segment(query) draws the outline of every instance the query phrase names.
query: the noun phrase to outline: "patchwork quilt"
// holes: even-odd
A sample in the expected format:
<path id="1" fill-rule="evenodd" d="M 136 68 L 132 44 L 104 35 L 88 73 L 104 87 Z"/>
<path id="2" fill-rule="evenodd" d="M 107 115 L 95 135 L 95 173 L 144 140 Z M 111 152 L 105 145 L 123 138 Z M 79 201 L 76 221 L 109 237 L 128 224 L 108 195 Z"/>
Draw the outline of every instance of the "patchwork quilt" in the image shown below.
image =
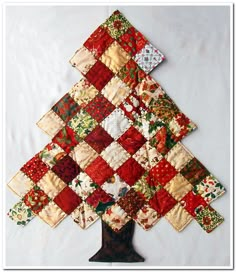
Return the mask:
<path id="1" fill-rule="evenodd" d="M 150 229 L 164 216 L 177 231 L 183 230 L 194 218 L 206 232 L 210 232 L 223 222 L 223 217 L 209 205 L 225 192 L 225 188 L 187 148 L 180 141 L 196 128 L 195 124 L 181 111 L 160 85 L 149 73 L 165 59 L 164 54 L 148 41 L 119 11 L 115 11 L 103 24 L 99 26 L 76 52 L 70 60 L 71 65 L 79 70 L 83 76 L 38 122 L 38 126 L 50 136 L 51 140 L 43 149 L 21 167 L 8 184 L 9 188 L 18 195 L 20 200 L 10 210 L 8 214 L 18 225 L 25 225 L 37 216 L 53 228 L 69 215 L 84 230 L 100 218 L 117 233 L 132 219 L 146 230 Z"/>

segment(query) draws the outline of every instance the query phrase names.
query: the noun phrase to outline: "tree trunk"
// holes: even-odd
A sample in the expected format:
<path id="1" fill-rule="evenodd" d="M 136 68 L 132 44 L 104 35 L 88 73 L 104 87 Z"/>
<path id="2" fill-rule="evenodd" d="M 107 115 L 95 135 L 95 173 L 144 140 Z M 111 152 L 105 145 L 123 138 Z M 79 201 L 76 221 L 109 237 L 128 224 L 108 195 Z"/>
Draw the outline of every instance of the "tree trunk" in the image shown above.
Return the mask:
<path id="1" fill-rule="evenodd" d="M 137 253 L 134 249 L 132 244 L 132 240 L 134 231 L 134 222 L 135 221 L 131 220 L 118 232 L 113 231 L 106 223 L 102 221 L 102 247 L 94 256 L 89 259 L 89 261 L 94 262 L 144 262 L 144 258 Z"/>

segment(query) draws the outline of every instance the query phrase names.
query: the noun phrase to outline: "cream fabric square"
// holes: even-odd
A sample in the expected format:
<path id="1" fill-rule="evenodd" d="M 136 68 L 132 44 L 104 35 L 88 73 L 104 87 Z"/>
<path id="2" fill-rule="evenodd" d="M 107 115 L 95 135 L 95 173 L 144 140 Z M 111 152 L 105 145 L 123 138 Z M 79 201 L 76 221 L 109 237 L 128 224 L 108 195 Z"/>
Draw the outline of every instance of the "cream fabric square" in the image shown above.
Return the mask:
<path id="1" fill-rule="evenodd" d="M 148 205 L 146 204 L 137 212 L 135 220 L 144 230 L 148 230 L 151 228 L 160 220 L 161 216 L 152 208 Z"/>
<path id="2" fill-rule="evenodd" d="M 58 207 L 54 202 L 49 202 L 48 205 L 43 208 L 42 211 L 39 212 L 39 217 L 45 222 L 52 227 L 55 227 L 67 216 L 65 212 Z"/>
<path id="3" fill-rule="evenodd" d="M 52 110 L 50 110 L 36 123 L 38 127 L 51 137 L 53 137 L 65 126 L 65 122 Z"/>
<path id="4" fill-rule="evenodd" d="M 45 146 L 45 147 L 40 153 L 39 155 L 40 159 L 44 162 L 51 168 L 56 164 L 58 160 L 62 159 L 63 157 L 67 155 L 67 154 L 60 146 L 55 143 L 52 142 Z"/>
<path id="5" fill-rule="evenodd" d="M 174 228 L 178 231 L 182 231 L 192 220 L 193 219 L 189 213 L 182 207 L 180 203 L 177 203 L 165 216 L 165 217 Z"/>
<path id="6" fill-rule="evenodd" d="M 66 183 L 63 182 L 55 173 L 50 170 L 42 177 L 42 178 L 37 184 L 49 197 L 53 199 L 54 198 L 66 187 Z"/>
<path id="7" fill-rule="evenodd" d="M 179 171 L 193 158 L 193 155 L 179 142 L 167 153 L 165 157 L 168 162 Z"/>
<path id="8" fill-rule="evenodd" d="M 192 190 L 193 187 L 179 172 L 171 181 L 166 184 L 164 188 L 178 201 L 180 201 L 188 192 Z"/>
<path id="9" fill-rule="evenodd" d="M 86 74 L 96 62 L 96 60 L 93 55 L 88 49 L 83 46 L 81 48 L 77 50 L 73 57 L 70 60 L 70 64 L 71 62 L 72 66 L 76 67 L 81 73 Z"/>
<path id="10" fill-rule="evenodd" d="M 34 182 L 29 179 L 23 172 L 19 171 L 10 181 L 7 185 L 14 193 L 21 197 L 23 197 L 27 192 L 31 190 L 34 185 Z"/>
<path id="11" fill-rule="evenodd" d="M 118 43 L 119 42 L 114 41 L 103 54 L 100 59 L 107 67 L 115 73 L 118 73 L 121 68 L 129 61 L 131 57 Z"/>
<path id="12" fill-rule="evenodd" d="M 77 145 L 74 149 L 74 150 L 69 153 L 71 154 L 69 154 L 72 159 L 77 162 L 78 165 L 83 169 L 84 169 L 94 160 L 98 157 L 98 153 L 84 141 L 83 141 Z"/>

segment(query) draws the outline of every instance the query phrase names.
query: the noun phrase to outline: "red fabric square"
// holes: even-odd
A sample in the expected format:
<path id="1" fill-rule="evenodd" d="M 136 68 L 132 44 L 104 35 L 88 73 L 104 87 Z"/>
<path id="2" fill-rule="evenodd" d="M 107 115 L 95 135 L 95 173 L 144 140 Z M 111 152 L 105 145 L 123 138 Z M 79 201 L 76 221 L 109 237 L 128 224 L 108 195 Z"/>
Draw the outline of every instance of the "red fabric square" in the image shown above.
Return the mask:
<path id="1" fill-rule="evenodd" d="M 82 201 L 80 197 L 71 189 L 67 186 L 52 200 L 68 215 L 70 214 L 79 206 Z"/>
<path id="2" fill-rule="evenodd" d="M 68 184 L 70 182 L 79 174 L 80 170 L 79 166 L 76 163 L 70 156 L 66 155 L 66 156 L 61 159 L 61 160 L 57 162 L 57 164 L 52 167 L 52 171 L 56 173 L 64 182 Z"/>
<path id="3" fill-rule="evenodd" d="M 86 41 L 83 45 L 93 53 L 95 57 L 99 58 L 104 52 L 108 47 L 114 40 L 103 28 L 99 27 L 91 34 L 91 35 Z"/>
<path id="4" fill-rule="evenodd" d="M 117 172 L 120 177 L 128 184 L 131 186 L 143 175 L 145 171 L 137 161 L 132 158 L 129 158 L 124 164 L 117 169 Z"/>
<path id="5" fill-rule="evenodd" d="M 79 139 L 77 139 L 77 135 L 76 134 L 70 127 L 66 126 L 62 128 L 52 140 L 52 142 L 56 143 L 57 144 L 63 149 L 66 151 L 64 152 L 70 153 L 79 142 Z"/>
<path id="6" fill-rule="evenodd" d="M 159 183 L 164 186 L 167 183 L 178 173 L 176 169 L 165 159 L 163 158 L 160 162 L 150 170 L 150 176 Z"/>
<path id="7" fill-rule="evenodd" d="M 111 144 L 114 140 L 102 127 L 98 125 L 84 140 L 96 151 L 99 153 L 101 153 L 107 146 Z"/>
<path id="8" fill-rule="evenodd" d="M 136 129 L 132 126 L 116 141 L 123 146 L 126 151 L 132 155 L 137 152 L 138 149 L 146 142 L 146 138 Z"/>
<path id="9" fill-rule="evenodd" d="M 99 156 L 85 169 L 85 171 L 91 178 L 91 179 L 99 185 L 101 186 L 103 183 L 111 177 L 112 177 L 114 173 L 113 169 L 109 166 L 103 158 Z"/>
<path id="10" fill-rule="evenodd" d="M 196 217 L 196 211 L 201 209 L 207 206 L 207 204 L 203 198 L 198 194 L 194 194 L 193 191 L 191 191 L 187 194 L 186 194 L 180 202 L 181 205 L 194 217 Z"/>
<path id="11" fill-rule="evenodd" d="M 137 53 L 146 45 L 147 41 L 145 37 L 137 30 L 133 27 L 130 27 L 126 32 L 125 34 L 124 34 L 118 39 L 120 44 L 126 51 L 128 53 L 132 56 L 133 56 Z"/>
<path id="12" fill-rule="evenodd" d="M 96 209 L 100 204 L 100 208 L 101 210 L 101 206 L 105 204 L 106 203 L 113 204 L 114 202 L 113 198 L 106 193 L 105 191 L 100 188 L 97 188 L 86 200 L 87 203 L 92 206 Z"/>
<path id="13" fill-rule="evenodd" d="M 93 84 L 96 89 L 100 91 L 105 87 L 105 86 L 111 79 L 114 75 L 110 69 L 106 67 L 106 65 L 102 63 L 102 62 L 98 60 L 92 67 L 85 76 L 91 84 Z"/>
<path id="14" fill-rule="evenodd" d="M 174 140 L 177 142 L 184 138 L 184 136 L 185 136 L 189 133 L 189 129 L 188 126 L 190 122 L 191 122 L 189 118 L 182 113 L 178 113 L 174 118 L 174 119 L 178 124 L 181 128 L 179 132 L 175 135 L 174 133 Z"/>
<path id="15" fill-rule="evenodd" d="M 49 167 L 39 158 L 39 154 L 37 154 L 25 164 L 23 166 L 20 170 L 27 175 L 30 179 L 36 183 L 46 174 L 49 169 Z"/>
<path id="16" fill-rule="evenodd" d="M 154 194 L 154 195 L 149 201 L 149 205 L 154 209 L 161 215 L 163 216 L 174 207 L 177 203 L 177 202 L 166 190 L 162 188 Z"/>
<path id="17" fill-rule="evenodd" d="M 85 109 L 96 121 L 100 122 L 106 118 L 115 108 L 115 106 L 110 102 L 100 93 L 92 100 L 91 100 L 85 108 Z"/>

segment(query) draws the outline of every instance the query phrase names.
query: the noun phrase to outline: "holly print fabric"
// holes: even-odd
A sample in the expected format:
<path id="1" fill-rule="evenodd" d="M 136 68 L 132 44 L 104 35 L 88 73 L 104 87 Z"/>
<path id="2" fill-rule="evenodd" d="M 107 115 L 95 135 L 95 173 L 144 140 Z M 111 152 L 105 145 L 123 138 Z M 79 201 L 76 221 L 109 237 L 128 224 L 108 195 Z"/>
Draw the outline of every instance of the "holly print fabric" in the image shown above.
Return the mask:
<path id="1" fill-rule="evenodd" d="M 223 217 L 210 206 L 211 202 L 224 194 L 225 188 L 180 141 L 197 127 L 178 107 L 159 84 L 148 74 L 165 59 L 164 55 L 147 40 L 119 11 L 115 11 L 108 19 L 95 30 L 70 60 L 71 65 L 82 73 L 83 78 L 72 87 L 40 120 L 37 125 L 53 139 L 44 148 L 24 165 L 9 183 L 8 187 L 14 191 L 22 200 L 9 211 L 9 217 L 19 225 L 25 225 L 36 215 L 52 227 L 56 226 L 68 215 L 84 230 L 99 218 L 115 232 L 120 232 L 133 220 L 145 230 L 151 229 L 163 216 L 178 231 L 183 230 L 194 218 L 206 232 L 210 232 L 223 222 Z"/>

